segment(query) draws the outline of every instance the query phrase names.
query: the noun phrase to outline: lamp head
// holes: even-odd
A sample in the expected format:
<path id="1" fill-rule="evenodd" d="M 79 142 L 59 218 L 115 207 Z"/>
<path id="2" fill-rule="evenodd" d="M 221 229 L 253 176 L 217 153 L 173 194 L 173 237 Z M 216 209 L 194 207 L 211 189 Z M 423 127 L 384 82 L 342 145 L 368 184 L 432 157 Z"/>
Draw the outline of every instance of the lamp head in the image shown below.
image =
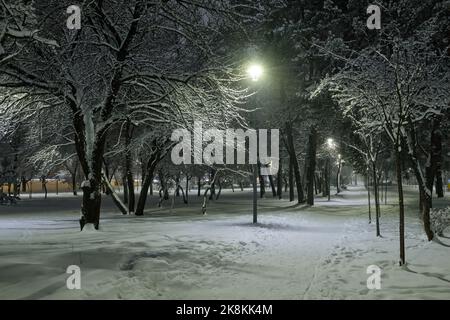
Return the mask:
<path id="1" fill-rule="evenodd" d="M 253 82 L 254 81 L 258 81 L 262 75 L 263 73 L 263 68 L 259 65 L 254 64 L 254 65 L 249 66 L 249 67 L 247 70 L 248 75 L 249 75 Z"/>

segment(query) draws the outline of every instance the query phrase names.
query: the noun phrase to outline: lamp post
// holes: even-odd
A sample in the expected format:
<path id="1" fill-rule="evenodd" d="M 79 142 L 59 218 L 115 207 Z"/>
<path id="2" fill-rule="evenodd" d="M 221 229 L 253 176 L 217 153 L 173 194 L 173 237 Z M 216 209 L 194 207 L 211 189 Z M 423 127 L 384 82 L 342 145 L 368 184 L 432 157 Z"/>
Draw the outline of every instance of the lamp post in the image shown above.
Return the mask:
<path id="1" fill-rule="evenodd" d="M 336 146 L 334 141 L 332 138 L 328 138 L 327 141 L 327 146 L 330 151 L 328 154 L 327 163 L 327 187 L 328 201 L 330 201 L 331 195 L 331 157 L 330 152 L 335 149 Z"/>
<path id="2" fill-rule="evenodd" d="M 253 165 L 253 174 L 252 178 L 253 190 L 253 223 L 256 224 L 257 222 L 257 185 L 258 167 L 257 163 Z M 255 82 L 259 80 L 263 73 L 263 69 L 260 65 L 256 64 L 253 64 L 248 67 L 247 72 L 251 80 Z M 257 146 L 257 153 L 259 149 L 259 146 Z M 258 157 L 257 160 L 258 162 Z"/>
<path id="3" fill-rule="evenodd" d="M 340 192 L 341 176 L 341 171 L 342 161 L 341 154 L 338 154 L 338 158 L 337 165 L 338 166 L 337 171 L 336 182 L 337 194 L 341 193 Z"/>

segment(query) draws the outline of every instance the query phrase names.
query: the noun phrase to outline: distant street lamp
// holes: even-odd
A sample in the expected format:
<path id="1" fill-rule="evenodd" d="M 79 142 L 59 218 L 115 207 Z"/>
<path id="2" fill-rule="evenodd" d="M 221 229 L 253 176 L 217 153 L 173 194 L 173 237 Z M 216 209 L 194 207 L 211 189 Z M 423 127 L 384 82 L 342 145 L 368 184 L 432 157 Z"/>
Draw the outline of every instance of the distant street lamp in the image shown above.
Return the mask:
<path id="1" fill-rule="evenodd" d="M 330 153 L 328 153 L 327 162 L 327 187 L 328 201 L 332 200 L 331 199 L 331 158 Z M 333 138 L 328 138 L 327 141 L 327 145 L 329 150 L 331 151 L 335 149 L 336 148 L 336 144 L 334 142 Z"/>
<path id="2" fill-rule="evenodd" d="M 344 163 L 344 159 L 343 161 L 342 158 L 341 154 L 338 154 L 338 158 L 337 165 L 338 166 L 337 173 L 336 181 L 337 189 L 337 194 L 340 193 L 341 177 L 342 164 Z"/>
<path id="3" fill-rule="evenodd" d="M 329 149 L 334 150 L 336 146 L 334 141 L 333 138 L 328 138 L 327 140 L 327 144 L 329 148 Z"/>
<path id="4" fill-rule="evenodd" d="M 258 165 L 257 163 L 253 165 L 253 178 L 252 176 L 253 184 L 253 223 L 256 224 L 257 222 L 257 179 Z M 248 66 L 247 73 L 251 80 L 255 82 L 258 81 L 261 77 L 263 73 L 263 68 L 259 65 L 255 64 Z"/>
<path id="5" fill-rule="evenodd" d="M 331 195 L 331 156 L 332 155 L 328 154 L 327 162 L 327 181 L 328 179 L 327 187 L 328 201 L 330 201 Z M 330 151 L 335 150 L 336 146 L 336 145 L 333 138 L 328 138 L 327 140 L 327 144 L 328 148 Z"/>

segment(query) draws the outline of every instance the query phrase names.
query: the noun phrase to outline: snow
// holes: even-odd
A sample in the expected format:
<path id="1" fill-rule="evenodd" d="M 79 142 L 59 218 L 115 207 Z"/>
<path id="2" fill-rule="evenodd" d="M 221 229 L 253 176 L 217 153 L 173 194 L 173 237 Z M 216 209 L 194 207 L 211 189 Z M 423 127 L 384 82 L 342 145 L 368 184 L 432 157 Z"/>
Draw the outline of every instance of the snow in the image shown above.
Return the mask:
<path id="1" fill-rule="evenodd" d="M 91 188 L 91 185 L 89 180 L 85 180 L 83 181 L 82 181 L 81 186 L 82 190 L 84 188 Z"/>
<path id="2" fill-rule="evenodd" d="M 88 224 L 85 224 L 82 231 L 80 232 L 83 233 L 90 233 L 97 232 L 97 230 L 95 228 L 94 224 L 90 223 L 86 223 Z"/>
<path id="3" fill-rule="evenodd" d="M 430 219 L 431 225 L 433 232 L 439 235 L 448 227 L 450 226 L 450 205 L 449 207 L 443 208 L 432 208 L 430 214 Z"/>
<path id="4" fill-rule="evenodd" d="M 382 238 L 375 237 L 375 226 L 367 222 L 366 189 L 355 187 L 333 197 L 330 202 L 318 196 L 315 207 L 308 207 L 268 197 L 258 202 L 259 213 L 257 226 L 251 223 L 251 194 L 249 190 L 233 192 L 224 189 L 220 200 L 210 202 L 207 216 L 201 215 L 201 200 L 191 193 L 188 208 L 179 199 L 170 214 L 170 201 L 165 202 L 166 208 L 152 209 L 143 217 L 121 215 L 109 202 L 105 200 L 99 232 L 87 226 L 80 233 L 77 219 L 80 198 L 24 199 L 17 207 L 0 207 L 0 299 L 325 299 L 450 299 L 450 247 L 450 230 L 446 229 L 440 243 L 427 241 L 416 210 L 411 209 L 417 200 L 417 189 L 407 188 L 406 251 L 407 267 L 398 267 L 398 216 L 394 193 L 390 193 L 390 202 L 382 206 L 381 227 Z M 81 290 L 66 289 L 66 270 L 69 265 L 78 265 L 81 269 Z M 367 290 L 367 267 L 371 265 L 377 265 L 382 269 L 380 290 Z M 447 206 L 449 201 L 448 197 L 435 205 Z M 148 201 L 153 205 L 158 201 L 155 196 Z"/>
<path id="5" fill-rule="evenodd" d="M 32 38 L 38 41 L 48 45 L 50 46 L 59 47 L 59 45 L 56 41 L 40 37 L 36 34 L 40 31 L 36 30 L 33 31 L 29 30 L 21 30 L 21 31 L 10 28 L 7 28 L 6 33 L 11 36 L 17 38 Z"/>

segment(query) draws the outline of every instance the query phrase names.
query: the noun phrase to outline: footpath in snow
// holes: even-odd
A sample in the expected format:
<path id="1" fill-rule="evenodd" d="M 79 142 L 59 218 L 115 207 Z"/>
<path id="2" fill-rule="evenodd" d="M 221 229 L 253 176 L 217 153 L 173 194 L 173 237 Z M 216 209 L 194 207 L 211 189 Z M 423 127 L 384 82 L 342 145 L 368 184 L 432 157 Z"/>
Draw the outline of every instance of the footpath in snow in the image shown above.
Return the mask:
<path id="1" fill-rule="evenodd" d="M 259 224 L 251 224 L 251 195 L 247 192 L 225 192 L 220 201 L 210 204 L 207 216 L 200 216 L 198 202 L 187 208 L 180 203 L 171 214 L 169 209 L 151 211 L 143 217 L 125 216 L 111 212 L 104 212 L 100 231 L 79 232 L 77 222 L 77 201 L 65 200 L 65 209 L 47 208 L 40 201 L 34 213 L 30 202 L 21 204 L 25 209 L 15 208 L 10 211 L 5 207 L 0 208 L 0 299 L 391 299 L 450 299 L 450 247 L 426 240 L 416 210 L 408 208 L 406 241 L 408 266 L 398 267 L 398 215 L 394 200 L 382 207 L 381 228 L 383 238 L 375 238 L 375 226 L 368 224 L 364 188 L 354 187 L 329 201 L 318 197 L 315 207 L 296 206 L 285 200 L 263 199 L 259 204 Z M 81 270 L 81 290 L 67 290 L 65 269 L 70 265 L 78 265 Z M 367 289 L 367 268 L 370 264 L 381 267 L 381 290 Z M 449 232 L 444 232 L 443 244 L 450 245 Z M 415 194 L 411 191 L 410 200 L 414 201 Z"/>

